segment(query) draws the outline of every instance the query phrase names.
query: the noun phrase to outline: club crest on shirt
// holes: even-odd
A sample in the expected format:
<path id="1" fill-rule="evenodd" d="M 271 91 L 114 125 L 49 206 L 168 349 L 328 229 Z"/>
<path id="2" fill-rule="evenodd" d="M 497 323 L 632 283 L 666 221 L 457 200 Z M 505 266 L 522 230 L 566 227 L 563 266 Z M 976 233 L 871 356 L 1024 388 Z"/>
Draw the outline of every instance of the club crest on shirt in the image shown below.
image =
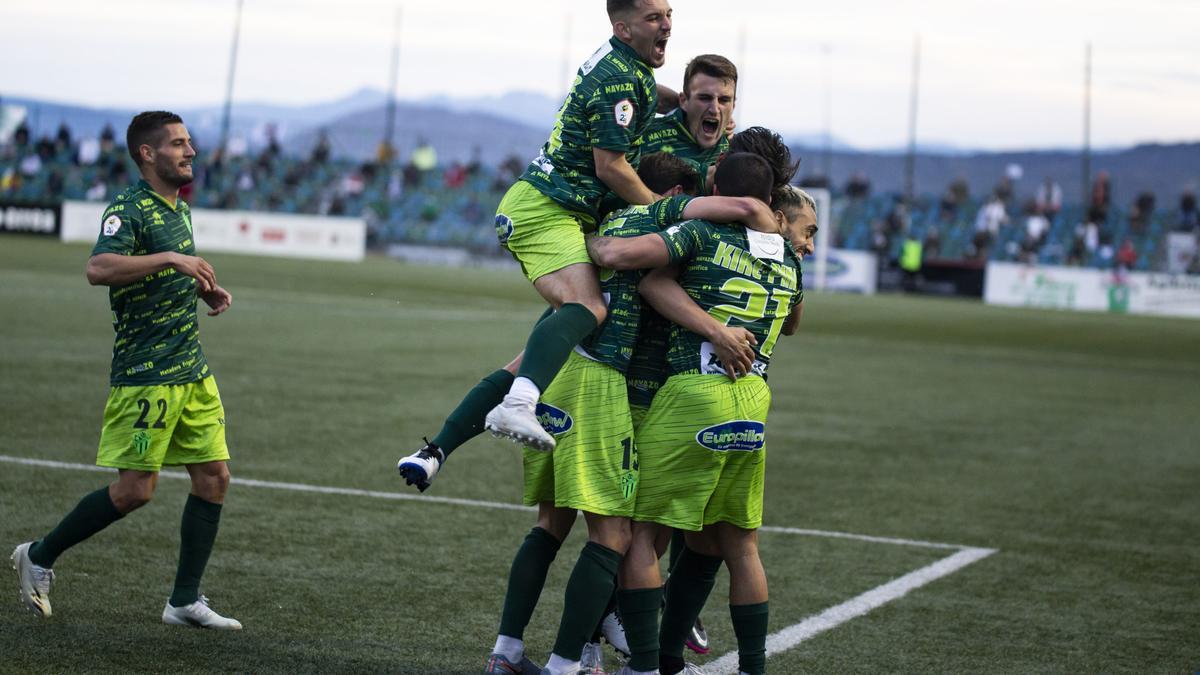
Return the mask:
<path id="1" fill-rule="evenodd" d="M 121 219 L 116 215 L 110 215 L 103 223 L 103 234 L 106 236 L 113 236 L 118 232 L 122 224 Z"/>
<path id="2" fill-rule="evenodd" d="M 617 125 L 623 127 L 627 127 L 632 123 L 634 114 L 634 107 L 630 100 L 624 98 L 614 106 L 614 119 Z"/>
<path id="3" fill-rule="evenodd" d="M 537 405 L 535 413 L 536 417 L 544 429 L 549 433 L 553 435 L 562 435 L 569 431 L 573 426 L 573 418 L 569 413 L 554 406 L 539 402 Z"/>

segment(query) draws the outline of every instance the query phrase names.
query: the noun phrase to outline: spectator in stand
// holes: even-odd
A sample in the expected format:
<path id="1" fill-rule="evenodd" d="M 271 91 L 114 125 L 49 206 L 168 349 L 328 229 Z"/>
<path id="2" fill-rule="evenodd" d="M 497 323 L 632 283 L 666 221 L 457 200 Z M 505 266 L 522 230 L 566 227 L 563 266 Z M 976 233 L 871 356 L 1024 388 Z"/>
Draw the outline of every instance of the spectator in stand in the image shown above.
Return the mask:
<path id="1" fill-rule="evenodd" d="M 860 171 L 855 171 L 849 178 L 845 188 L 846 197 L 856 200 L 865 200 L 871 195 L 871 183 L 864 173 Z"/>
<path id="2" fill-rule="evenodd" d="M 939 203 L 938 220 L 943 223 L 951 223 L 957 220 L 960 203 L 958 196 L 949 184 L 941 197 Z"/>
<path id="3" fill-rule="evenodd" d="M 1053 221 L 1061 211 L 1062 207 L 1062 189 L 1052 178 L 1047 177 L 1039 187 L 1036 194 L 1036 200 L 1037 206 L 1041 214 L 1045 216 L 1047 220 Z"/>
<path id="4" fill-rule="evenodd" d="M 63 156 L 73 150 L 71 131 L 64 121 L 59 125 L 54 142 L 56 156 Z"/>
<path id="5" fill-rule="evenodd" d="M 315 165 L 319 166 L 324 164 L 329 160 L 331 152 L 331 146 L 326 129 L 322 129 L 319 133 L 317 142 L 313 148 L 310 157 L 310 162 Z"/>
<path id="6" fill-rule="evenodd" d="M 1093 255 L 1097 252 L 1100 242 L 1100 225 L 1103 221 L 1103 215 L 1102 211 L 1096 208 L 1089 209 L 1087 221 L 1081 224 L 1076 227 L 1076 236 L 1081 239 L 1084 249 L 1088 255 Z"/>
<path id="7" fill-rule="evenodd" d="M 1180 205 L 1179 222 L 1177 228 L 1180 231 L 1188 232 L 1200 229 L 1200 213 L 1197 208 L 1197 199 L 1194 192 L 1188 191 L 1182 194 L 1180 201 Z"/>
<path id="8" fill-rule="evenodd" d="M 1100 171 L 1097 175 L 1092 187 L 1089 208 L 1101 214 L 1099 220 L 1103 221 L 1107 219 L 1108 210 L 1111 202 L 1111 180 L 1107 171 Z"/>
<path id="9" fill-rule="evenodd" d="M 426 139 L 422 138 L 418 140 L 418 145 L 413 152 L 410 161 L 420 172 L 425 173 L 434 169 L 437 167 L 437 156 L 436 151 Z"/>
<path id="10" fill-rule="evenodd" d="M 93 181 L 91 186 L 87 190 L 85 194 L 86 201 L 104 201 L 107 195 L 107 185 L 102 176 L 98 174 Z"/>
<path id="11" fill-rule="evenodd" d="M 1025 204 L 1026 224 L 1026 239 L 1027 245 L 1035 249 L 1043 245 L 1050 227 L 1050 222 L 1044 214 L 1039 203 L 1035 201 L 1030 201 Z"/>
<path id="12" fill-rule="evenodd" d="M 924 260 L 935 260 L 941 257 L 941 237 L 939 228 L 936 224 L 932 224 L 927 228 L 923 243 L 923 248 Z"/>
<path id="13" fill-rule="evenodd" d="M 1006 211 L 1001 192 L 994 192 L 988 201 L 981 207 L 976 216 L 974 244 L 976 258 L 982 259 L 986 258 L 989 249 L 999 232 L 1001 227 L 1009 224 L 1009 217 Z"/>
<path id="14" fill-rule="evenodd" d="M 1143 233 L 1150 222 L 1156 207 L 1156 199 L 1154 193 L 1146 191 L 1141 193 L 1137 196 L 1128 216 L 1131 230 L 1139 234 Z"/>
<path id="15" fill-rule="evenodd" d="M 1068 250 L 1065 263 L 1069 266 L 1082 266 L 1088 253 L 1083 237 L 1077 234 L 1073 238 L 1071 248 Z"/>
<path id="16" fill-rule="evenodd" d="M 1137 253 L 1132 241 L 1125 238 L 1116 254 L 1116 263 L 1118 268 L 1125 271 L 1130 271 L 1136 266 L 1137 260 Z"/>
<path id="17" fill-rule="evenodd" d="M 459 162 L 453 162 L 446 170 L 443 175 L 443 179 L 446 187 L 452 189 L 461 189 L 465 183 L 467 175 L 466 169 Z"/>

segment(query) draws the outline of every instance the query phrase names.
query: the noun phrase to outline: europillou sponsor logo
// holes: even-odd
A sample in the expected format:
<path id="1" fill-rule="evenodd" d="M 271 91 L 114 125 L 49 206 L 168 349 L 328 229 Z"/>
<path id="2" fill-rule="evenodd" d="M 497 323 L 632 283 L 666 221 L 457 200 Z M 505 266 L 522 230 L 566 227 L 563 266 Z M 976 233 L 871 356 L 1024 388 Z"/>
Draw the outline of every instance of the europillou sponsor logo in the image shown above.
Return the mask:
<path id="1" fill-rule="evenodd" d="M 509 239 L 513 232 L 514 228 L 513 221 L 507 216 L 503 214 L 497 214 L 495 218 L 495 228 L 499 242 L 503 244 Z"/>
<path id="2" fill-rule="evenodd" d="M 732 420 L 706 428 L 697 433 L 696 438 L 697 443 L 708 449 L 720 452 L 750 452 L 761 450 L 765 444 L 765 427 L 763 423 L 751 420 Z"/>
<path id="3" fill-rule="evenodd" d="M 544 403 L 538 402 L 535 413 L 539 422 L 546 431 L 553 435 L 561 435 L 569 431 L 573 426 L 573 419 L 569 413 L 558 408 Z"/>

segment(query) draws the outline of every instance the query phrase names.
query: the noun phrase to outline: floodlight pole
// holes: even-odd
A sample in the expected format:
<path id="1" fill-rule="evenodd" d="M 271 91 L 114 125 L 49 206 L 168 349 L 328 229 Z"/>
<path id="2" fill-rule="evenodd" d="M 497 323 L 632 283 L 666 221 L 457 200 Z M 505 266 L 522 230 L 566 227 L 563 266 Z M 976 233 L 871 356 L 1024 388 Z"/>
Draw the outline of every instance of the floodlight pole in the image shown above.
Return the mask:
<path id="1" fill-rule="evenodd" d="M 231 115 L 232 95 L 235 77 L 243 4 L 243 0 L 237 0 L 234 28 L 225 100 L 222 118 L 221 133 L 218 148 L 223 155 L 227 145 L 231 121 Z"/>
<path id="2" fill-rule="evenodd" d="M 1090 203 L 1091 166 L 1090 147 L 1091 117 L 1092 46 L 1089 41 L 1085 45 L 1084 99 L 1083 139 L 1082 160 L 1082 179 L 1081 202 L 1086 209 Z"/>
<path id="3" fill-rule="evenodd" d="M 825 177 L 831 189 L 833 184 L 832 171 L 832 75 L 831 54 L 832 48 L 830 44 L 826 43 L 821 46 L 824 64 L 824 99 L 823 104 L 824 149 L 823 168 Z"/>
<path id="4" fill-rule="evenodd" d="M 387 102 L 383 144 L 383 152 L 380 156 L 380 161 L 385 159 L 389 162 L 397 156 L 393 143 L 394 139 L 399 65 L 402 6 L 397 6 L 394 31 L 389 90 Z"/>
<path id="5" fill-rule="evenodd" d="M 912 205 L 915 195 L 915 169 L 919 82 L 921 47 L 921 41 L 919 33 L 915 38 L 914 45 L 912 67 L 912 82 L 910 98 L 909 141 L 905 167 L 905 195 L 906 203 Z"/>
<path id="6" fill-rule="evenodd" d="M 573 86 L 573 82 L 571 74 L 571 62 L 570 51 L 572 38 L 571 33 L 573 22 L 573 16 L 568 11 L 564 18 L 564 39 L 561 60 L 561 71 L 560 82 L 566 87 L 566 91 L 569 92 Z"/>

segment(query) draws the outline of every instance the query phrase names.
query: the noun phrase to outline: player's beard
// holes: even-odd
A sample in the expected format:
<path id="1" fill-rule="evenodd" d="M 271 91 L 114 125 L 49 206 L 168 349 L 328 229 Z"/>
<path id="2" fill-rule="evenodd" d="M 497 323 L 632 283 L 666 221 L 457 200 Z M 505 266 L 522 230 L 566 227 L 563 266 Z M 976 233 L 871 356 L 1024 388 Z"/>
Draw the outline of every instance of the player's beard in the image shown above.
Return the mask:
<path id="1" fill-rule="evenodd" d="M 192 182 L 194 178 L 194 174 L 191 175 L 183 173 L 177 162 L 169 164 L 156 163 L 154 168 L 156 176 L 163 182 L 176 188 L 182 187 Z"/>

